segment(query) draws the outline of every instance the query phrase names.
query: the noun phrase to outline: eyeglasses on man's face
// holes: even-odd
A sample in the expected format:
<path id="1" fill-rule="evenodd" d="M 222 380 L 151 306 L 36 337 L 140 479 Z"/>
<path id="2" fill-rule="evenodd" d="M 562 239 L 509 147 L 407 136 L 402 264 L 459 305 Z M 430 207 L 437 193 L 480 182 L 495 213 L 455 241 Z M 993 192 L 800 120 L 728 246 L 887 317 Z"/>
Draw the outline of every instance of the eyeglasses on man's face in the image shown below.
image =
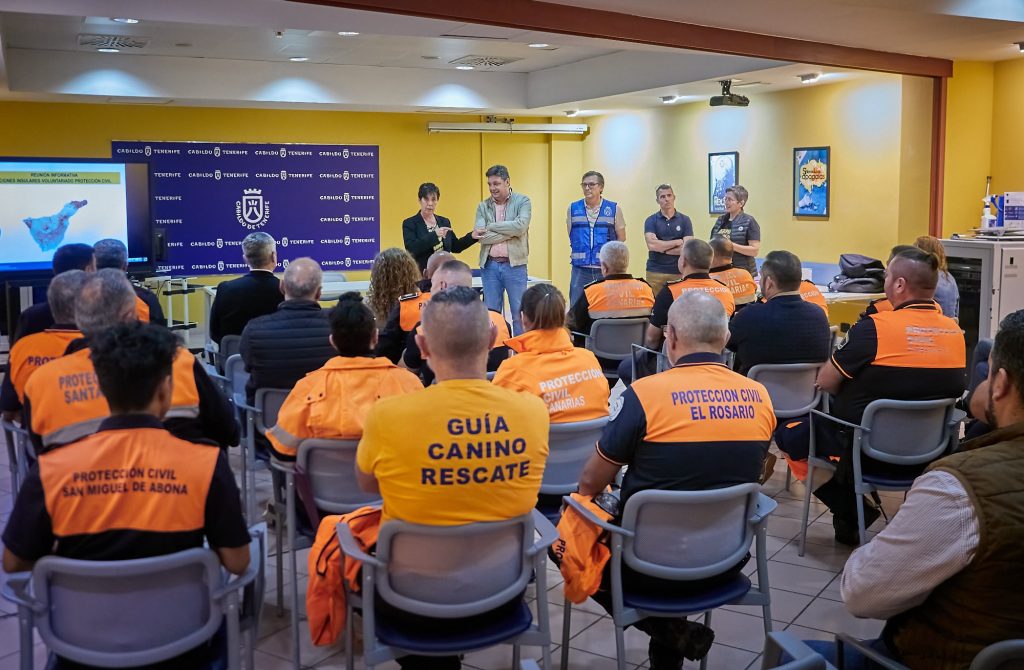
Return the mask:
<path id="1" fill-rule="evenodd" d="M 583 182 L 579 185 L 584 189 L 590 189 L 597 188 L 601 185 L 597 182 Z"/>

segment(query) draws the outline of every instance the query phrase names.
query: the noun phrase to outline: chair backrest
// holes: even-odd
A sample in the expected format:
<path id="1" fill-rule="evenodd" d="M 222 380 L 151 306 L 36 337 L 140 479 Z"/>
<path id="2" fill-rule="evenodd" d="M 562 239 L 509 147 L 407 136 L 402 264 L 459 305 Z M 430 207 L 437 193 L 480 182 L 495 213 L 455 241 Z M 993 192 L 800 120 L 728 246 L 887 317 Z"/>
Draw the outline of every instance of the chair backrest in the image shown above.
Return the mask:
<path id="1" fill-rule="evenodd" d="M 1024 639 L 1015 639 L 1002 641 L 988 646 L 981 651 L 974 659 L 969 667 L 969 670 L 1018 670 L 1024 666 Z"/>
<path id="2" fill-rule="evenodd" d="M 785 419 L 805 415 L 818 406 L 821 399 L 821 391 L 814 385 L 821 363 L 798 363 L 796 364 L 767 364 L 755 365 L 748 371 L 747 376 L 765 386 L 771 399 L 776 417 Z"/>
<path id="3" fill-rule="evenodd" d="M 720 574 L 737 564 L 748 552 L 754 536 L 754 526 L 750 520 L 757 505 L 759 489 L 757 484 L 751 483 L 703 491 L 646 490 L 631 495 L 623 512 L 622 527 L 634 532 L 634 536 L 625 538 L 622 559 L 633 570 L 659 578 L 680 581 L 703 579 Z"/>
<path id="4" fill-rule="evenodd" d="M 344 272 L 332 271 L 324 272 L 322 280 L 323 283 L 334 282 L 343 282 L 347 281 L 346 276 Z"/>
<path id="5" fill-rule="evenodd" d="M 576 490 L 583 467 L 594 451 L 594 446 L 608 421 L 608 416 L 596 419 L 576 422 L 550 424 L 549 435 L 549 454 L 546 462 L 540 490 L 541 494 L 566 495 Z"/>
<path id="6" fill-rule="evenodd" d="M 239 335 L 225 335 L 221 340 L 219 346 L 219 353 L 221 358 L 225 360 L 236 354 L 240 354 L 241 336 Z"/>
<path id="7" fill-rule="evenodd" d="M 250 375 L 245 369 L 245 365 L 241 358 L 240 354 L 234 354 L 225 361 L 225 376 L 229 381 L 231 398 L 237 407 L 246 404 L 246 388 Z"/>
<path id="8" fill-rule="evenodd" d="M 386 565 L 375 570 L 377 592 L 386 602 L 406 612 L 434 618 L 458 618 L 471 616 L 495 609 L 523 592 L 531 579 L 533 564 L 527 553 L 535 537 L 532 513 L 509 520 L 453 526 L 427 526 L 389 520 L 381 526 L 375 556 Z"/>
<path id="9" fill-rule="evenodd" d="M 991 352 L 992 347 L 994 340 L 985 338 L 978 341 L 973 350 L 970 365 L 968 369 L 968 391 L 971 392 L 980 384 L 982 378 L 979 374 L 979 368 L 980 364 L 987 360 Z"/>
<path id="10" fill-rule="evenodd" d="M 825 670 L 828 666 L 826 660 L 822 657 L 818 655 L 813 655 L 794 660 L 778 665 L 765 665 L 764 668 L 770 668 L 773 670 Z"/>
<path id="11" fill-rule="evenodd" d="M 296 457 L 296 471 L 307 481 L 309 495 L 313 499 L 303 503 L 312 503 L 318 512 L 337 514 L 348 513 L 367 505 L 380 504 L 380 495 L 363 493 L 356 480 L 354 464 L 358 440 L 305 439 L 299 444 Z"/>
<path id="12" fill-rule="evenodd" d="M 869 430 L 861 435 L 860 450 L 863 455 L 883 462 L 901 465 L 915 465 L 927 463 L 941 456 L 949 448 L 950 436 L 950 422 L 954 406 L 954 399 L 919 401 L 902 401 L 885 399 L 873 401 L 866 407 L 860 424 Z"/>
<path id="13" fill-rule="evenodd" d="M 632 349 L 631 344 L 643 344 L 647 325 L 649 321 L 647 317 L 637 317 L 635 318 L 606 318 L 593 321 L 590 332 L 590 336 L 587 340 L 587 348 L 600 358 L 616 360 L 624 360 L 630 356 Z"/>
<path id="14" fill-rule="evenodd" d="M 254 421 L 257 432 L 264 433 L 277 423 L 277 417 L 280 410 L 290 392 L 288 389 L 262 388 L 257 389 L 254 400 L 255 407 L 260 410 Z"/>
<path id="15" fill-rule="evenodd" d="M 34 590 L 41 607 L 35 620 L 41 637 L 50 650 L 60 656 L 91 666 L 118 667 L 148 665 L 180 655 L 210 639 L 222 624 L 224 613 L 213 593 L 223 582 L 219 560 L 212 550 L 195 548 L 169 555 L 122 561 L 86 561 L 48 556 L 37 562 L 33 569 Z"/>

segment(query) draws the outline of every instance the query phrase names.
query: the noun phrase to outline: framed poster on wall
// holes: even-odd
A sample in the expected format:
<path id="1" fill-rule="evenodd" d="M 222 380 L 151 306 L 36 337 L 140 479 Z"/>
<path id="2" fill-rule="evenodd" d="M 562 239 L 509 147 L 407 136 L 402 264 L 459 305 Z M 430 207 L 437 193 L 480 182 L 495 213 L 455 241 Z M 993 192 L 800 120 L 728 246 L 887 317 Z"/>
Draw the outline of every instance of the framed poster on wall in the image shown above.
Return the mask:
<path id="1" fill-rule="evenodd" d="M 708 153 L 708 162 L 709 212 L 713 214 L 721 214 L 725 212 L 724 199 L 726 189 L 738 183 L 738 166 L 739 156 L 737 151 L 730 152 Z"/>
<path id="2" fill-rule="evenodd" d="M 793 216 L 805 217 L 828 218 L 830 211 L 830 196 L 831 186 L 830 171 L 831 165 L 830 146 L 816 147 L 793 148 Z"/>

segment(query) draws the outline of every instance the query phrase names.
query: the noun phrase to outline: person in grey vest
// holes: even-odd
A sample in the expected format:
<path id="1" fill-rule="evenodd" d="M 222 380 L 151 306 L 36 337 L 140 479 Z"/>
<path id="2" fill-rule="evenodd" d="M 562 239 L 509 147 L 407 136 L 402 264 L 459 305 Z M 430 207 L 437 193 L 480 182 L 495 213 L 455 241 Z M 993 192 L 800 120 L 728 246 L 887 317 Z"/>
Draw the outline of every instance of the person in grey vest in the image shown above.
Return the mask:
<path id="1" fill-rule="evenodd" d="M 567 211 L 566 222 L 570 245 L 571 273 L 569 304 L 575 304 L 582 294 L 586 284 L 603 279 L 599 254 L 605 243 L 611 241 L 624 241 L 626 237 L 625 223 L 622 208 L 616 203 L 602 197 L 605 182 L 602 173 L 588 170 L 583 176 L 580 184 L 584 197 L 570 204 Z"/>

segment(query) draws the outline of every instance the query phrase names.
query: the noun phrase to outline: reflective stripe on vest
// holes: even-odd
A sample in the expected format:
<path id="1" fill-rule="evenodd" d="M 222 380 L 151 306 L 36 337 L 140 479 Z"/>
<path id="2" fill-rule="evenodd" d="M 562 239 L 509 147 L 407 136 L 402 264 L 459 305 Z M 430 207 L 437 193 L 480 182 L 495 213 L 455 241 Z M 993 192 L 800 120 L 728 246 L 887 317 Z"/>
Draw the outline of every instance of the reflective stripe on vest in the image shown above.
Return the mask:
<path id="1" fill-rule="evenodd" d="M 651 287 L 645 281 L 637 279 L 607 279 L 589 284 L 585 289 L 589 315 L 592 319 L 636 317 L 650 316 L 655 300 Z"/>
<path id="2" fill-rule="evenodd" d="M 754 301 L 757 287 L 748 270 L 741 268 L 730 268 L 721 272 L 711 273 L 711 277 L 720 281 L 726 285 L 733 294 L 734 300 L 737 305 L 746 304 Z"/>
<path id="3" fill-rule="evenodd" d="M 596 221 L 592 227 L 586 211 L 585 203 L 582 199 L 572 203 L 570 207 L 570 232 L 571 262 L 573 266 L 583 267 L 587 266 L 600 267 L 599 251 L 606 242 L 616 239 L 614 232 L 617 203 L 606 200 L 602 200 Z"/>

